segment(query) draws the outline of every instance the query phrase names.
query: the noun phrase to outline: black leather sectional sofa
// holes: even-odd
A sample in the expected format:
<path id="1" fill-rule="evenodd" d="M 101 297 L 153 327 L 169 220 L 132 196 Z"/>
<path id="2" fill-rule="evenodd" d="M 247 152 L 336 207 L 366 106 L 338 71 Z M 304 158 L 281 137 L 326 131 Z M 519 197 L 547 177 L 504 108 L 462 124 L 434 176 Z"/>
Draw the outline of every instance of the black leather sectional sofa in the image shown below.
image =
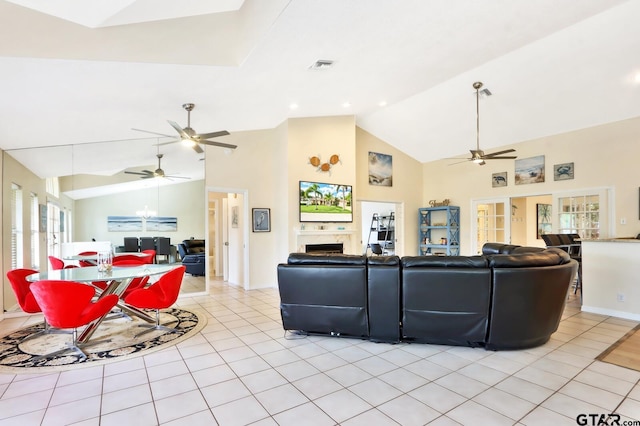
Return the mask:
<path id="1" fill-rule="evenodd" d="M 401 258 L 393 256 L 322 255 L 291 253 L 286 264 L 278 264 L 278 281 L 281 300 L 281 312 L 284 329 L 306 333 L 354 337 L 384 342 L 415 342 L 482 347 L 492 350 L 527 348 L 544 344 L 556 330 L 562 315 L 569 288 L 579 265 L 562 250 L 488 243 L 484 246 L 482 256 L 409 256 Z"/>

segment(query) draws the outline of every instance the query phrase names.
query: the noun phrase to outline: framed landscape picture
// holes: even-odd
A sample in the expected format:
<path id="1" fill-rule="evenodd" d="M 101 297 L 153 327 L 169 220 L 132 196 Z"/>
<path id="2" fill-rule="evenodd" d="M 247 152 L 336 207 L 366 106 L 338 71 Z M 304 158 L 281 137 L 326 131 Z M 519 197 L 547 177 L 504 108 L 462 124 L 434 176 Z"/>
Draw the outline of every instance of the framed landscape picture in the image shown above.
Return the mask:
<path id="1" fill-rule="evenodd" d="M 545 159 L 544 154 L 540 156 L 538 156 L 515 160 L 515 184 L 517 185 L 537 183 L 545 182 Z"/>

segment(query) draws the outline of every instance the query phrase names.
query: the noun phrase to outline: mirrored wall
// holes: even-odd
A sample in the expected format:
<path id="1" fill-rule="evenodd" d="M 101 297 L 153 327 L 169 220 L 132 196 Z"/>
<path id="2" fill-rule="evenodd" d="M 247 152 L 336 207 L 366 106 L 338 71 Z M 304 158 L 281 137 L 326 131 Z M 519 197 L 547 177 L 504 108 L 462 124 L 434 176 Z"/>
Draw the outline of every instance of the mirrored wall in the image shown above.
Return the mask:
<path id="1" fill-rule="evenodd" d="M 13 238 L 3 238 L 4 273 L 15 266 L 43 270 L 49 267 L 47 257 L 49 253 L 59 253 L 63 243 L 108 241 L 117 250 L 123 250 L 125 237 L 170 238 L 172 256 L 162 257 L 161 261 L 179 262 L 178 244 L 187 239 L 206 239 L 207 206 L 204 179 L 204 154 L 178 143 L 167 143 L 166 139 L 156 138 L 10 150 L 3 152 L 3 233 Z M 205 277 L 189 276 L 185 280 L 184 291 L 201 292 L 207 290 Z M 16 304 L 13 293 L 5 279 L 4 292 L 4 310 Z M 135 219 L 133 227 L 117 228 L 109 218 L 128 217 Z M 167 224 L 155 218 L 170 218 Z"/>

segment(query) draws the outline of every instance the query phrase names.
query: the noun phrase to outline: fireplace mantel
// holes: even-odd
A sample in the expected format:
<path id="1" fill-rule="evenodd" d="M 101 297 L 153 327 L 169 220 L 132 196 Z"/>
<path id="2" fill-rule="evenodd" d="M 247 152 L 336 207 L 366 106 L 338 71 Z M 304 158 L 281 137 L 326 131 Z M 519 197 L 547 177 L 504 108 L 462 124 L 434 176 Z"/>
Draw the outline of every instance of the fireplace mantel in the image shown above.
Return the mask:
<path id="1" fill-rule="evenodd" d="M 355 253 L 354 245 L 356 232 L 352 229 L 295 229 L 296 241 L 296 248 L 297 252 L 305 252 L 305 244 L 343 243 L 343 252 L 351 254 Z"/>
<path id="2" fill-rule="evenodd" d="M 295 231 L 297 235 L 351 235 L 355 233 L 355 231 L 351 230 L 323 229 L 325 230 L 301 230 L 299 229 Z"/>

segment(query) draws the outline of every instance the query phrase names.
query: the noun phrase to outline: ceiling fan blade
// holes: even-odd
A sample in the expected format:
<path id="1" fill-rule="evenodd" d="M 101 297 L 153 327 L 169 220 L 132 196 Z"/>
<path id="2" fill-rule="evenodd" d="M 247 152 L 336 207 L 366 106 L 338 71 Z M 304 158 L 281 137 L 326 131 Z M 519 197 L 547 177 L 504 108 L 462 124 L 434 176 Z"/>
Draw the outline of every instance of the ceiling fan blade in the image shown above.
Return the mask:
<path id="1" fill-rule="evenodd" d="M 133 128 L 130 130 L 152 134 L 165 137 L 169 137 L 173 138 L 174 136 L 151 131 L 144 130 L 142 129 Z"/>
<path id="2" fill-rule="evenodd" d="M 197 142 L 203 144 L 207 145 L 216 146 L 225 148 L 236 149 L 238 145 L 227 144 L 219 142 L 206 140 L 200 140 Z"/>
<path id="3" fill-rule="evenodd" d="M 219 137 L 228 135 L 230 134 L 228 131 L 224 130 L 222 131 L 213 132 L 209 133 L 199 134 L 194 135 L 194 138 L 201 140 Z"/>
<path id="4" fill-rule="evenodd" d="M 463 163 L 470 161 L 472 160 L 470 159 L 465 159 L 465 160 L 449 164 L 449 166 Z"/>
<path id="5" fill-rule="evenodd" d="M 140 172 L 128 171 L 124 171 L 124 173 L 128 174 L 132 174 L 146 176 L 150 174 L 148 173 Z"/>
<path id="6" fill-rule="evenodd" d="M 486 157 L 492 157 L 497 155 L 501 155 L 507 153 L 515 152 L 515 149 L 506 149 L 508 150 L 499 151 L 483 155 Z"/>
<path id="7" fill-rule="evenodd" d="M 167 120 L 170 125 L 176 130 L 183 139 L 190 139 L 191 137 L 176 123 L 172 121 L 168 120 Z"/>
<path id="8" fill-rule="evenodd" d="M 508 156 L 500 157 L 486 156 L 482 159 L 487 160 L 504 159 L 515 159 L 518 157 L 516 156 Z"/>
<path id="9" fill-rule="evenodd" d="M 197 153 L 199 154 L 204 152 L 204 150 L 200 147 L 199 143 L 194 143 L 192 146 L 193 150 Z"/>
<path id="10" fill-rule="evenodd" d="M 175 139 L 177 140 L 155 144 L 155 146 L 161 146 L 176 143 L 182 141 L 179 139 Z"/>

